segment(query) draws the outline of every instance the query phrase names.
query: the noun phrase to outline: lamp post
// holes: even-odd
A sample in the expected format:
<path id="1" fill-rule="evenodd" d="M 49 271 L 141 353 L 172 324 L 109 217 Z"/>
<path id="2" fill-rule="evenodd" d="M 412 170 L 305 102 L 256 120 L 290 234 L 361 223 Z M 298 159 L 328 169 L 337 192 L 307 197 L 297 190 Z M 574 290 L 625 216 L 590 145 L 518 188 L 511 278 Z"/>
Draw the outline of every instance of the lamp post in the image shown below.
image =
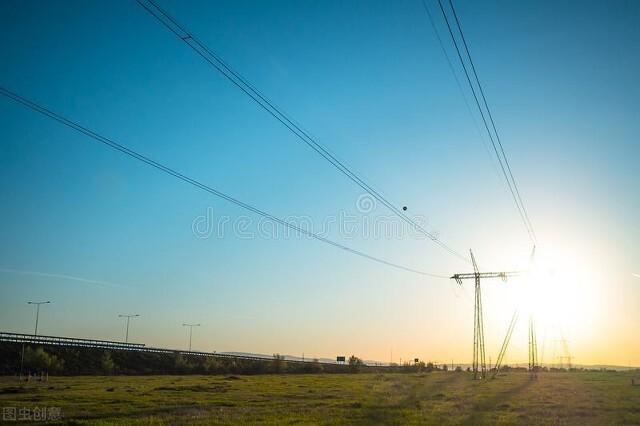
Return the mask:
<path id="1" fill-rule="evenodd" d="M 189 352 L 191 352 L 192 342 L 192 333 L 193 327 L 201 326 L 201 324 L 189 324 L 183 323 L 182 326 L 189 327 L 190 331 L 189 332 Z"/>
<path id="2" fill-rule="evenodd" d="M 30 301 L 26 303 L 33 305 L 36 305 L 36 319 L 35 326 L 34 337 L 37 336 L 38 329 L 39 315 L 39 310 L 41 305 L 44 304 L 48 304 L 52 303 L 49 301 L 45 301 L 37 302 Z"/>
<path id="3" fill-rule="evenodd" d="M 141 315 L 137 314 L 119 314 L 118 317 L 121 318 L 127 318 L 126 324 L 126 328 L 125 343 L 128 343 L 128 339 L 129 329 L 130 319 L 135 317 L 139 317 Z"/>
<path id="4" fill-rule="evenodd" d="M 36 305 L 36 320 L 35 324 L 34 337 L 38 336 L 37 335 L 38 326 L 39 318 L 39 313 L 40 305 L 45 304 L 49 304 L 52 302 L 48 301 L 42 301 L 38 302 L 28 301 L 27 304 L 34 305 Z M 24 341 L 22 344 L 21 358 L 20 369 L 20 380 L 22 380 L 23 369 L 24 361 L 24 354 L 25 350 Z"/>

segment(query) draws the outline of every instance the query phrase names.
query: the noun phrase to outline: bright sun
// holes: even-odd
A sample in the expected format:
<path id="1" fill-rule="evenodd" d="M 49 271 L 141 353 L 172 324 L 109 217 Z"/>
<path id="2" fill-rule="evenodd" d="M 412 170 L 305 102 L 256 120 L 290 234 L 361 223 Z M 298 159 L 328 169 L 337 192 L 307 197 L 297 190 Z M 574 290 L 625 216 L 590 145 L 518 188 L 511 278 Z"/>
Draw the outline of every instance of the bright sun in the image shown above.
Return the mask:
<path id="1" fill-rule="evenodd" d="M 551 341 L 565 337 L 575 342 L 588 335 L 588 323 L 596 319 L 594 307 L 596 302 L 594 280 L 589 271 L 590 266 L 587 258 L 577 251 L 544 249 L 537 251 L 527 270 L 520 276 L 509 280 L 506 285 L 483 284 L 483 305 L 500 313 L 501 323 L 511 316 L 516 309 L 519 313 L 520 331 L 524 333 L 529 316 L 534 319 L 538 333 L 538 340 L 545 338 Z M 490 291 L 485 293 L 485 288 Z"/>
<path id="2" fill-rule="evenodd" d="M 587 278 L 577 259 L 569 253 L 553 253 L 548 251 L 537 254 L 532 261 L 528 272 L 522 277 L 520 285 L 515 285 L 517 301 L 523 313 L 531 314 L 540 322 L 545 322 L 552 326 L 555 322 L 561 324 L 583 314 L 582 309 L 581 290 L 584 286 Z"/>

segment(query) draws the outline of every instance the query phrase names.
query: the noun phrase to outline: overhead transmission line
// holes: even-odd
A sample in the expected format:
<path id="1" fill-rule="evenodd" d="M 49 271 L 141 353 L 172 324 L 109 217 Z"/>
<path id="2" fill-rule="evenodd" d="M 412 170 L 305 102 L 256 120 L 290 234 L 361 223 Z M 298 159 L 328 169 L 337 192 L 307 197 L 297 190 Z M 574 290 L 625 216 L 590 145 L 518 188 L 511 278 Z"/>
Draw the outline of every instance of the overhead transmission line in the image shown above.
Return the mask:
<path id="1" fill-rule="evenodd" d="M 466 40 L 453 4 L 452 0 L 448 0 L 451 10 L 452 10 L 456 26 L 460 35 L 466 56 L 470 64 L 471 72 L 478 87 L 478 90 L 474 85 L 471 78 L 469 69 L 463 57 L 460 46 L 455 36 L 448 16 L 443 5 L 442 0 L 437 0 L 452 40 L 458 57 L 460 61 L 477 107 L 479 111 L 484 125 L 499 163 L 501 170 L 524 225 L 530 238 L 534 245 L 536 244 L 536 236 L 511 168 L 503 146 L 481 84 Z M 481 105 L 479 98 L 483 98 Z"/>
<path id="2" fill-rule="evenodd" d="M 426 0 L 421 0 L 423 8 L 426 13 L 428 20 L 433 31 L 436 36 L 438 43 L 445 58 L 449 69 L 455 81 L 462 98 L 465 104 L 467 110 L 473 122 L 476 131 L 482 142 L 486 152 L 490 159 L 497 175 L 500 179 L 500 172 L 497 167 L 494 157 L 486 140 L 483 132 L 480 127 L 464 89 L 462 84 L 455 69 L 451 58 L 445 46 L 445 44 L 437 28 L 434 16 L 431 12 Z"/>
<path id="3" fill-rule="evenodd" d="M 271 101 L 252 84 L 229 65 L 220 57 L 180 24 L 167 12 L 152 0 L 135 0 L 150 14 L 238 88 L 283 125 L 299 139 L 374 198 L 381 203 L 417 231 L 425 236 L 446 251 L 465 262 L 469 262 L 467 258 L 453 249 L 443 242 L 437 236 L 426 229 L 408 216 L 399 208 L 392 203 L 378 191 L 368 184 L 345 164 L 296 123 L 289 115 Z"/>
<path id="4" fill-rule="evenodd" d="M 169 167 L 93 131 L 38 104 L 0 86 L 0 94 L 32 110 L 50 118 L 95 140 L 133 158 L 198 188 L 234 204 L 255 214 L 273 221 L 285 227 L 317 240 L 361 257 L 398 269 L 425 276 L 447 279 L 447 276 L 429 273 L 385 260 L 349 247 L 312 232 L 286 220 L 281 219 L 254 206 L 232 197 L 203 183 L 198 180 L 185 175 Z"/>

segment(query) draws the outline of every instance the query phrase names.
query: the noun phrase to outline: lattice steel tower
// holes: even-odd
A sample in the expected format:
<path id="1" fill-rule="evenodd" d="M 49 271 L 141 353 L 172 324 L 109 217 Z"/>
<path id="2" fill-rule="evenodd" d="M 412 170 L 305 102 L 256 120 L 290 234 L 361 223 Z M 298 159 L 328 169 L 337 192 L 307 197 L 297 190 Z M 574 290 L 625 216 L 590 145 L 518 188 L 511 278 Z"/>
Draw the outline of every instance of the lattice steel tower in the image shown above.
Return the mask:
<path id="1" fill-rule="evenodd" d="M 473 356 L 472 366 L 474 379 L 481 379 L 486 377 L 485 345 L 484 340 L 484 329 L 481 288 L 481 278 L 500 278 L 504 281 L 510 276 L 514 276 L 519 274 L 519 272 L 480 272 L 474 256 L 471 249 L 470 254 L 474 270 L 474 273 L 465 273 L 455 274 L 450 278 L 455 280 L 460 285 L 462 285 L 462 280 L 469 279 L 473 279 L 475 284 L 474 319 Z"/>

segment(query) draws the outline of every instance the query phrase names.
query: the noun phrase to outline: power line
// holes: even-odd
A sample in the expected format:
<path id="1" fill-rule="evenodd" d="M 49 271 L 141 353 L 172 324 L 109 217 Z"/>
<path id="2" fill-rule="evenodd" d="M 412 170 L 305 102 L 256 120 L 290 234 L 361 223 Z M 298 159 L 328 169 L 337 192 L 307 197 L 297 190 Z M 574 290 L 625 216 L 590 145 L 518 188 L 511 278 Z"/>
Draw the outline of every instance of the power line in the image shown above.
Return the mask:
<path id="1" fill-rule="evenodd" d="M 482 142 L 484 148 L 491 161 L 493 167 L 498 178 L 500 178 L 500 172 L 497 167 L 496 161 L 478 124 L 476 117 L 473 112 L 470 104 L 451 59 L 436 25 L 434 17 L 429 8 L 426 0 L 422 0 L 421 2 L 437 40 L 448 65 L 449 70 L 453 76 L 467 110 L 472 120 L 475 129 Z"/>
<path id="2" fill-rule="evenodd" d="M 454 78 L 458 88 L 467 107 L 467 109 L 474 120 L 475 126 L 479 134 L 481 135 L 480 130 L 473 115 L 471 108 L 463 89 L 457 74 L 454 69 L 453 64 L 448 54 L 441 36 L 436 26 L 434 18 L 425 0 L 421 0 L 421 3 L 430 23 L 431 26 L 435 34 L 441 49 L 447 62 L 449 68 Z"/>
<path id="3" fill-rule="evenodd" d="M 56 121 L 118 151 L 183 181 L 189 184 L 263 217 L 273 221 L 281 225 L 322 242 L 356 255 L 388 266 L 425 276 L 447 279 L 444 275 L 433 274 L 394 263 L 365 253 L 336 242 L 272 215 L 249 204 L 241 201 L 181 173 L 110 139 L 99 134 L 42 106 L 0 86 L 0 93 L 8 98 Z"/>
<path id="4" fill-rule="evenodd" d="M 428 231 L 405 214 L 378 191 L 368 184 L 306 131 L 299 126 L 289 115 L 271 101 L 246 79 L 233 69 L 218 55 L 213 52 L 180 24 L 167 12 L 152 0 L 137 0 L 138 4 L 176 36 L 244 93 L 283 125 L 299 139 L 331 164 L 342 173 L 416 230 L 424 235 L 446 251 L 467 263 L 467 258 L 454 250 L 443 242 L 434 234 Z"/>
<path id="5" fill-rule="evenodd" d="M 532 239 L 532 235 L 524 216 L 523 212 L 515 193 L 501 157 L 496 146 L 493 135 L 490 130 L 483 110 L 478 99 L 475 88 L 471 80 L 465 61 L 464 61 L 457 41 L 454 35 L 446 13 L 442 4 L 441 0 L 438 0 L 439 6 L 447 26 L 448 30 L 453 42 L 459 59 L 461 63 L 468 83 L 477 107 L 480 113 L 484 125 L 499 163 L 502 172 L 522 220 L 529 235 Z"/>
<path id="6" fill-rule="evenodd" d="M 524 225 L 530 238 L 535 246 L 536 240 L 535 233 L 527 214 L 515 180 L 512 173 L 505 153 L 496 130 L 495 124 L 490 114 L 484 93 L 482 89 L 471 57 L 456 14 L 451 1 L 449 3 L 454 13 L 458 29 L 463 39 L 467 56 L 471 64 L 476 81 L 478 85 L 493 128 L 496 133 L 496 138 L 492 133 L 488 123 L 487 118 L 479 100 L 478 95 L 470 77 L 469 71 L 463 57 L 459 46 L 441 0 L 437 0 L 452 40 L 458 57 L 460 61 L 477 107 L 479 111 L 484 125 L 499 163 L 501 170 Z M 497 140 L 500 147 L 500 151 L 498 151 Z"/>
<path id="7" fill-rule="evenodd" d="M 507 156 L 505 152 L 498 132 L 490 109 L 488 104 L 473 61 L 467 42 L 460 24 L 459 19 L 453 4 L 452 0 L 448 0 L 451 8 L 466 51 L 467 56 L 470 62 L 473 73 L 481 94 L 482 99 L 492 125 L 499 146 L 516 193 L 518 199 L 522 208 L 526 222 L 535 242 L 536 237 L 524 203 L 519 192 L 518 186 L 511 169 Z"/>

